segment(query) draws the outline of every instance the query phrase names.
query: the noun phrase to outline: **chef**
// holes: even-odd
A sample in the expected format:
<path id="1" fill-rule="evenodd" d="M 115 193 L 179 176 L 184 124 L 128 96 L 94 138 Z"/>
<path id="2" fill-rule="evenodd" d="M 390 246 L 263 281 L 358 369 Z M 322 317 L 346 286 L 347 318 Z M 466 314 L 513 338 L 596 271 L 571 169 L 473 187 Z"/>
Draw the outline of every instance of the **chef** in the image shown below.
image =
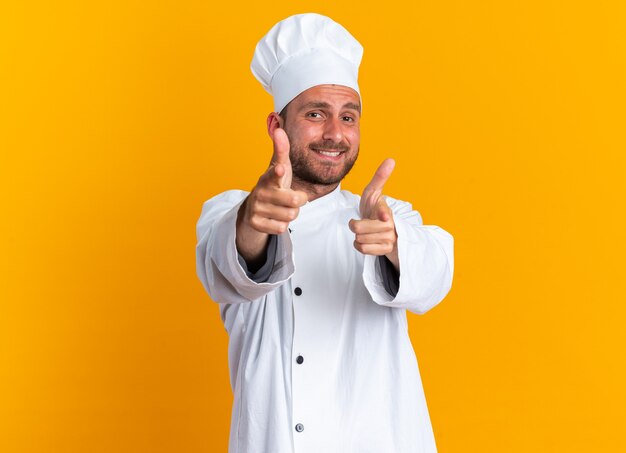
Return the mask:
<path id="1" fill-rule="evenodd" d="M 383 196 L 384 185 L 393 170 L 394 160 L 384 160 L 360 196 L 341 189 L 340 183 L 357 159 L 360 141 L 361 98 L 357 79 L 363 48 L 345 28 L 328 18 L 317 14 L 300 14 L 277 23 L 257 45 L 250 69 L 274 99 L 274 111 L 267 117 L 267 129 L 274 145 L 270 165 L 251 192 L 230 190 L 205 202 L 197 227 L 197 273 L 212 299 L 220 304 L 220 313 L 229 336 L 228 358 L 234 398 L 229 445 L 229 453 L 431 453 L 437 451 L 416 360 L 408 334 L 406 310 L 422 314 L 440 302 L 450 290 L 453 271 L 453 238 L 440 227 L 423 225 L 420 216 L 409 203 Z"/>

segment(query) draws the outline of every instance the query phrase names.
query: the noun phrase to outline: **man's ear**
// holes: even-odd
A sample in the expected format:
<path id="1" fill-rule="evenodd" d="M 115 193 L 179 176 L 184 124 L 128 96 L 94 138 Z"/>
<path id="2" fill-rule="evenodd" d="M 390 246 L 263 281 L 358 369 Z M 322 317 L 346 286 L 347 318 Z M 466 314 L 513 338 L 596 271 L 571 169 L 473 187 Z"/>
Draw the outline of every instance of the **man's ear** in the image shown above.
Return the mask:
<path id="1" fill-rule="evenodd" d="M 268 115 L 267 120 L 267 126 L 268 134 L 272 137 L 273 137 L 274 131 L 278 128 L 283 128 L 283 121 L 279 114 L 275 112 L 272 112 Z"/>

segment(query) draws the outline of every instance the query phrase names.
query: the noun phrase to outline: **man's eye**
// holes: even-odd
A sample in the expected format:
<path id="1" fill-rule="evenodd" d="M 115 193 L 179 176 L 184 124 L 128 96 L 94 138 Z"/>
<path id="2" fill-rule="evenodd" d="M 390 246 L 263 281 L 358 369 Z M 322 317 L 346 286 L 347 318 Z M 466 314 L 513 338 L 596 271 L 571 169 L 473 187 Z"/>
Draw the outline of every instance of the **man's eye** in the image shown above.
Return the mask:
<path id="1" fill-rule="evenodd" d="M 356 120 L 353 117 L 349 116 L 346 116 L 342 117 L 343 120 L 347 122 L 353 122 Z"/>
<path id="2" fill-rule="evenodd" d="M 320 118 L 321 116 L 322 115 L 318 112 L 310 112 L 306 114 L 308 115 L 306 116 L 314 118 Z"/>

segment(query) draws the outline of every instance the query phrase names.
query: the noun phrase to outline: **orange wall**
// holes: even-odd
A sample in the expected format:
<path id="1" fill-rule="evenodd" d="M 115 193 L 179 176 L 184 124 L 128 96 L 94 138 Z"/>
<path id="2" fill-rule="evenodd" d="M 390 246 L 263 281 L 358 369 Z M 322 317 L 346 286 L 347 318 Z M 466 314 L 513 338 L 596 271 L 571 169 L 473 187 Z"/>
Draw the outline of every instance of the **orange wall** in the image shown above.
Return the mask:
<path id="1" fill-rule="evenodd" d="M 568 2 L 534 0 L 523 2 L 415 1 L 362 3 L 274 1 L 214 6 L 207 1 L 147 2 L 111 0 L 107 2 L 5 2 L 0 9 L 0 451 L 10 453 L 226 452 L 231 400 L 226 357 L 227 338 L 216 309 L 195 277 L 195 224 L 203 201 L 226 188 L 251 188 L 268 161 L 272 148 L 263 124 L 272 102 L 248 70 L 255 42 L 280 18 L 314 9 L 344 24 L 365 46 L 361 82 L 364 106 L 361 158 L 343 187 L 359 192 L 383 157 L 395 157 L 398 166 L 387 186 L 389 195 L 412 201 L 427 222 L 447 228 L 456 238 L 456 275 L 451 295 L 424 317 L 410 316 L 411 335 L 418 355 L 440 452 L 626 452 L 623 427 L 626 402 L 624 256 L 626 21 L 624 1 Z"/>

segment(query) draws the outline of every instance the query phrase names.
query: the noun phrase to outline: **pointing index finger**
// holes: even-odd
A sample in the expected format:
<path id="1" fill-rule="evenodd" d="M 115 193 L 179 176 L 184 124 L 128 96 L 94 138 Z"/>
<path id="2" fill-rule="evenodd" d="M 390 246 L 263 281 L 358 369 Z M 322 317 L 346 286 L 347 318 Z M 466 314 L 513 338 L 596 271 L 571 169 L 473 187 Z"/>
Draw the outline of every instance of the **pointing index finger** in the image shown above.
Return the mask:
<path id="1" fill-rule="evenodd" d="M 375 191 L 382 192 L 385 184 L 389 178 L 395 166 L 395 161 L 391 158 L 386 158 L 381 164 L 376 171 L 374 175 L 369 183 L 365 188 L 365 192 Z"/>

